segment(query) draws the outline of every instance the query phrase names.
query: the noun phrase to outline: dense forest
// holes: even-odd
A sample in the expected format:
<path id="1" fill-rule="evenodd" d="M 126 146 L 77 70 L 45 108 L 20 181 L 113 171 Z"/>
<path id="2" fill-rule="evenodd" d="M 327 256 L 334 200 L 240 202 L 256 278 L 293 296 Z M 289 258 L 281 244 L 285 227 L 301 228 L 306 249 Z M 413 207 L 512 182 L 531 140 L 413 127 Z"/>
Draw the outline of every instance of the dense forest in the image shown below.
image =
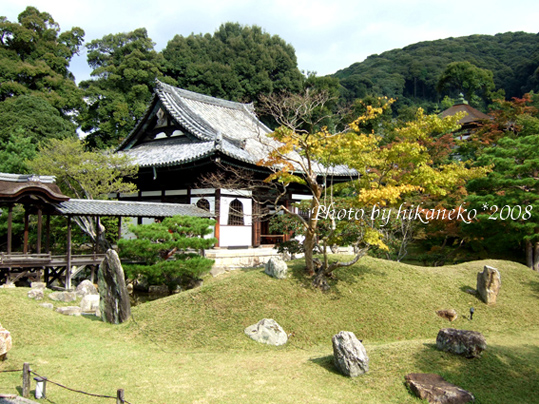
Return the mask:
<path id="1" fill-rule="evenodd" d="M 520 97 L 525 93 L 539 90 L 539 35 L 521 32 L 508 32 L 495 35 L 475 35 L 416 43 L 401 49 L 390 50 L 379 55 L 371 55 L 365 61 L 356 63 L 335 73 L 333 77 L 338 78 L 343 89 L 343 97 L 348 100 L 364 97 L 368 95 L 383 95 L 400 99 L 402 103 L 410 105 L 440 102 L 444 95 L 456 96 L 450 91 L 440 91 L 439 81 L 444 71 L 451 62 L 468 62 L 478 68 L 492 72 L 493 80 L 496 89 L 503 89 L 507 98 Z"/>

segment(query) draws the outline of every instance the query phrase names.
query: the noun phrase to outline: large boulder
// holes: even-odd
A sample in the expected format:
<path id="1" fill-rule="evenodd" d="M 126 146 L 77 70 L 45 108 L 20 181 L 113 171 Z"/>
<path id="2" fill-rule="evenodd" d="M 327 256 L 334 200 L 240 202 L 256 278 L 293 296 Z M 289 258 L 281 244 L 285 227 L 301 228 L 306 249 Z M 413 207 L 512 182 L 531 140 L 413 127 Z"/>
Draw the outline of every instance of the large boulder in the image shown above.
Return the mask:
<path id="1" fill-rule="evenodd" d="M 12 339 L 9 331 L 8 331 L 0 325 L 0 361 L 2 361 L 6 358 L 7 354 L 7 352 L 11 350 L 12 346 Z"/>
<path id="2" fill-rule="evenodd" d="M 484 302 L 488 304 L 495 304 L 497 299 L 498 294 L 501 286 L 501 279 L 500 272 L 495 268 L 488 266 L 484 266 L 484 271 L 477 273 L 477 284 L 476 288 L 479 295 Z"/>
<path id="3" fill-rule="evenodd" d="M 99 310 L 100 296 L 98 295 L 94 295 L 90 294 L 83 297 L 80 304 L 81 310 L 84 313 L 94 313 L 94 314 Z"/>
<path id="4" fill-rule="evenodd" d="M 353 332 L 342 331 L 332 337 L 334 357 L 334 364 L 341 373 L 347 376 L 354 377 L 358 376 L 367 372 L 369 368 L 369 359 L 363 344 L 357 338 Z"/>
<path id="5" fill-rule="evenodd" d="M 421 399 L 434 404 L 464 404 L 475 400 L 474 396 L 469 392 L 444 380 L 441 376 L 434 374 L 411 373 L 405 376 L 406 383 L 412 392 Z"/>
<path id="6" fill-rule="evenodd" d="M 98 292 L 96 288 L 92 282 L 88 280 L 84 280 L 77 286 L 76 291 L 77 296 L 83 298 L 84 296 L 91 295 L 98 295 Z"/>
<path id="7" fill-rule="evenodd" d="M 468 358 L 472 358 L 479 357 L 486 348 L 487 346 L 485 338 L 481 333 L 475 331 L 452 329 L 454 328 L 446 328 L 440 330 L 437 336 L 436 341 L 437 348 L 440 350 L 464 356 Z"/>
<path id="8" fill-rule="evenodd" d="M 282 279 L 286 278 L 288 270 L 288 266 L 284 260 L 278 257 L 271 257 L 265 265 L 265 273 L 273 277 L 278 279 Z"/>
<path id="9" fill-rule="evenodd" d="M 53 292 L 48 295 L 48 296 L 51 300 L 65 302 L 72 302 L 77 300 L 77 294 L 74 292 Z"/>
<path id="10" fill-rule="evenodd" d="M 120 260 L 116 251 L 109 249 L 106 253 L 103 261 L 99 267 L 98 274 L 98 287 L 100 298 L 100 310 L 103 321 L 114 324 L 119 324 L 125 322 L 131 315 L 130 299 L 126 285 L 124 272 Z"/>
<path id="11" fill-rule="evenodd" d="M 263 319 L 257 323 L 248 327 L 244 329 L 245 334 L 255 341 L 272 345 L 276 346 L 283 345 L 288 341 L 288 337 L 283 329 L 275 320 L 271 319 Z"/>

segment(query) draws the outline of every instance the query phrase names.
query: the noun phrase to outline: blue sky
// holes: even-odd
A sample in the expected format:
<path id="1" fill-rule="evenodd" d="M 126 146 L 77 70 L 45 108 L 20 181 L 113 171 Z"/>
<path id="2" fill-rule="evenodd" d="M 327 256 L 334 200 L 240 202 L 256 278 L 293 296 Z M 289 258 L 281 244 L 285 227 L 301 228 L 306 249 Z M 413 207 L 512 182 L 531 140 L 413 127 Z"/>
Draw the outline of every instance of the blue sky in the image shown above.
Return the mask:
<path id="1" fill-rule="evenodd" d="M 149 35 L 156 44 L 156 50 L 162 50 L 175 34 L 186 36 L 192 33 L 212 33 L 223 23 L 229 21 L 261 26 L 269 34 L 278 35 L 295 48 L 300 70 L 326 75 L 363 60 L 368 56 L 422 41 L 477 34 L 492 34 L 511 31 L 539 32 L 539 4 L 537 0 L 489 1 L 383 0 L 371 1 L 329 0 L 272 0 L 188 0 L 132 0 L 128 1 L 102 0 L 9 0 L 9 4 L 2 4 L 0 14 L 15 22 L 18 14 L 30 5 L 51 14 L 62 30 L 68 30 L 75 26 L 83 28 L 86 33 L 85 40 L 89 41 L 111 33 L 126 32 L 142 27 L 147 28 Z M 70 64 L 77 81 L 89 78 L 90 70 L 86 63 L 86 56 L 84 51 Z"/>

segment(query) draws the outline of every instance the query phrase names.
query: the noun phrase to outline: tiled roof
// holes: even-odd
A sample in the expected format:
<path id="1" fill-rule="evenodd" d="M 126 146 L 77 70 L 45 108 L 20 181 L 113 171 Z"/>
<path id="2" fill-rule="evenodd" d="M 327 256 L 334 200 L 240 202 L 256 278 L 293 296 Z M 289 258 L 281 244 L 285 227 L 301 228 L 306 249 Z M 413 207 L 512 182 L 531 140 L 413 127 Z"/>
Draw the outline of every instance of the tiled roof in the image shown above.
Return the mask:
<path id="1" fill-rule="evenodd" d="M 208 157 L 220 153 L 247 164 L 255 165 L 279 145 L 276 141 L 267 136 L 271 131 L 255 115 L 253 105 L 224 100 L 188 91 L 159 82 L 157 82 L 155 93 L 146 113 L 134 130 L 118 148 L 118 152 L 128 154 L 140 167 L 160 167 L 180 165 Z M 189 135 L 175 136 L 165 139 L 156 139 L 149 141 L 143 141 L 145 124 L 158 111 L 159 101 L 176 122 Z M 344 165 L 329 170 L 329 175 L 347 175 L 351 173 Z M 328 171 L 321 166 L 318 171 L 322 174 Z"/>
<path id="2" fill-rule="evenodd" d="M 193 205 L 185 204 L 145 202 L 98 200 L 91 200 L 72 199 L 56 204 L 58 212 L 63 215 L 106 216 L 139 217 L 169 217 L 177 215 L 181 215 L 201 217 L 212 217 L 212 214 Z"/>

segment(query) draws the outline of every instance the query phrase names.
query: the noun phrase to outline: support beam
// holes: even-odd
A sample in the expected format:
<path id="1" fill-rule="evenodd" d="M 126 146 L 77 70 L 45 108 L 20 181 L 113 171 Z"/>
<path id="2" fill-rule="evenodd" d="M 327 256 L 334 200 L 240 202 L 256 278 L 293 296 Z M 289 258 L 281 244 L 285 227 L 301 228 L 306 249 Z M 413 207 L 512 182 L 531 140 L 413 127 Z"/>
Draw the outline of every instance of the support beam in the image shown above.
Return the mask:
<path id="1" fill-rule="evenodd" d="M 67 263 L 66 267 L 65 284 L 66 291 L 71 289 L 71 251 L 72 247 L 71 238 L 71 224 L 72 220 L 71 216 L 67 216 L 67 246 L 66 259 Z"/>
<path id="2" fill-rule="evenodd" d="M 118 218 L 118 225 L 117 240 L 120 240 L 122 235 L 122 218 L 120 215 Z"/>
<path id="3" fill-rule="evenodd" d="M 12 223 L 13 209 L 13 205 L 10 205 L 8 209 L 8 233 L 7 238 L 7 255 L 11 254 L 12 250 Z"/>
<path id="4" fill-rule="evenodd" d="M 24 219 L 24 236 L 23 253 L 26 254 L 28 253 L 28 249 L 29 229 L 29 213 L 25 206 Z"/>
<path id="5" fill-rule="evenodd" d="M 51 219 L 50 214 L 48 214 L 46 220 L 46 242 L 45 247 L 46 253 L 50 253 L 50 243 L 51 239 L 50 237 Z"/>
<path id="6" fill-rule="evenodd" d="M 37 232 L 37 240 L 36 249 L 37 254 L 41 254 L 42 231 L 42 212 L 41 208 L 38 208 L 38 213 Z"/>

